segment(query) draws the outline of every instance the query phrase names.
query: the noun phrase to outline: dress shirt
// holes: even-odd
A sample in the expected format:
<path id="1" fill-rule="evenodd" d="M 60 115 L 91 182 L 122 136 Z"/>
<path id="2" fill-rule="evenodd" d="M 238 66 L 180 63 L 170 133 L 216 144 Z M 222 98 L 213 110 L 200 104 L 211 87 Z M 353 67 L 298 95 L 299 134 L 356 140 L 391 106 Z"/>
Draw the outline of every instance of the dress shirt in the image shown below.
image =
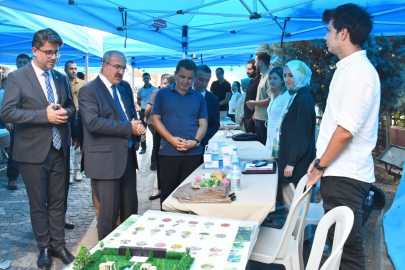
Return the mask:
<path id="1" fill-rule="evenodd" d="M 337 67 L 330 84 L 329 94 L 325 111 L 321 124 L 319 136 L 317 142 L 317 158 L 321 158 L 324 153 L 337 126 L 341 126 L 352 134 L 353 138 L 346 147 L 340 154 L 328 167 L 322 176 L 339 176 L 351 178 L 361 181 L 371 183 L 375 181 L 373 158 L 371 152 L 375 147 L 378 135 L 378 121 L 380 102 L 380 82 L 378 74 L 366 55 L 366 51 L 362 50 L 354 53 L 338 62 Z"/>
<path id="2" fill-rule="evenodd" d="M 36 75 L 47 100 L 49 100 L 47 90 L 46 83 L 46 79 L 44 75 L 42 74 L 46 71 L 44 71 L 35 65 L 33 61 L 32 63 L 32 65 Z M 54 96 L 54 104 L 58 104 L 58 96 L 56 90 L 56 88 L 51 71 L 52 70 L 49 70 L 47 71 L 49 75 L 50 83 Z"/>
<path id="3" fill-rule="evenodd" d="M 103 82 L 110 93 L 113 99 L 114 99 L 113 94 L 112 83 L 107 80 L 107 78 L 100 73 L 99 76 L 102 81 Z M 117 88 L 117 95 L 119 99 L 119 101 L 124 112 L 127 118 L 128 118 L 128 116 L 126 112 L 126 109 L 123 102 L 122 101 L 120 93 Z M 130 121 L 133 119 L 127 119 Z M 118 89 L 118 86 L 117 87 Z"/>
<path id="4" fill-rule="evenodd" d="M 200 94 L 202 94 L 204 98 L 206 94 L 206 90 L 204 90 L 203 92 L 199 92 Z M 198 92 L 198 91 L 197 91 Z"/>
<path id="5" fill-rule="evenodd" d="M 270 88 L 271 90 L 270 84 L 268 79 L 271 69 L 269 68 L 266 72 L 261 75 L 260 81 L 258 85 L 256 97 L 256 101 L 259 101 L 264 100 L 270 97 Z M 268 117 L 267 112 L 267 106 L 263 106 L 259 107 L 260 106 L 255 106 L 255 118 L 256 120 L 267 121 Z"/>

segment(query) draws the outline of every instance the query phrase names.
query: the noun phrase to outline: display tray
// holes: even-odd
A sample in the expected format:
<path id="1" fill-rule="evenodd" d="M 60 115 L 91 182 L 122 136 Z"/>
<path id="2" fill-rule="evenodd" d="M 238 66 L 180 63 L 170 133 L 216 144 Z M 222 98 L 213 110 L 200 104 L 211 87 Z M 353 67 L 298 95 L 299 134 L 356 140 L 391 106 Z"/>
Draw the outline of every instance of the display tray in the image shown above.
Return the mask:
<path id="1" fill-rule="evenodd" d="M 244 174 L 275 174 L 276 172 L 276 161 L 274 160 L 268 161 L 268 164 L 265 166 L 259 167 L 255 167 L 255 164 L 248 162 L 245 163 L 243 167 L 242 172 Z"/>

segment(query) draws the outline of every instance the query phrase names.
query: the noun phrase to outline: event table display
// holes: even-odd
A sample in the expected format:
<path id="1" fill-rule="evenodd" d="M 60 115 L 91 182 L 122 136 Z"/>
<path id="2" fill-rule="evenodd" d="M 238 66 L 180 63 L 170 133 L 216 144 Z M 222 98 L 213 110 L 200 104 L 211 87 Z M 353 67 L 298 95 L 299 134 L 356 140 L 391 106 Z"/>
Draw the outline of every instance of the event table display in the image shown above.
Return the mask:
<path id="1" fill-rule="evenodd" d="M 163 210 L 178 213 L 192 213 L 197 215 L 250 221 L 254 221 L 261 224 L 269 213 L 275 210 L 278 177 L 277 174 L 242 174 L 241 179 L 241 191 L 236 192 L 236 200 L 229 203 L 181 203 L 171 195 L 163 202 L 162 206 Z M 194 181 L 196 176 L 206 173 L 212 173 L 216 169 L 203 169 L 204 164 L 202 164 L 187 178 L 181 184 L 172 194 L 181 187 Z"/>
<path id="2" fill-rule="evenodd" d="M 150 270 L 194 269 L 245 269 L 249 257 L 258 234 L 258 223 L 209 217 L 162 212 L 149 210 L 143 216 L 133 215 L 124 222 L 100 243 L 90 250 L 96 263 L 91 263 L 86 269 L 100 269 L 114 265 L 123 269 L 129 269 L 134 265 L 133 269 L 137 270 L 143 268 Z M 187 257 L 192 264 L 188 269 L 184 268 L 182 264 Z M 74 269 L 73 264 L 66 269 Z M 178 255 L 177 261 L 172 259 Z"/>
<path id="3" fill-rule="evenodd" d="M 240 126 L 228 118 L 224 118 L 226 119 L 221 119 L 220 122 L 220 128 L 218 129 L 223 130 L 227 129 L 230 130 L 238 129 L 239 127 Z"/>

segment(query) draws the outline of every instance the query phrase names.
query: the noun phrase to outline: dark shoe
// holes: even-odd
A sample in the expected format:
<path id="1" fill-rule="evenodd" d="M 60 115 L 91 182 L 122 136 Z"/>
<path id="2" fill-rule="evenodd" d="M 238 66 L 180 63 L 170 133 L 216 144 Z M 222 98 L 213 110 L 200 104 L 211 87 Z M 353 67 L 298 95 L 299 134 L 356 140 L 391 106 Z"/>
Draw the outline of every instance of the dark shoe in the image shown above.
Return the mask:
<path id="1" fill-rule="evenodd" d="M 161 197 L 161 194 L 157 195 L 151 196 L 150 195 L 149 200 L 155 200 Z"/>
<path id="2" fill-rule="evenodd" d="M 52 250 L 52 256 L 58 258 L 66 265 L 67 265 L 74 261 L 75 259 L 75 257 L 65 248 L 67 247 L 63 247 L 60 251 L 56 251 Z"/>
<path id="3" fill-rule="evenodd" d="M 150 165 L 150 169 L 148 170 L 152 171 L 156 171 L 157 169 L 157 165 Z"/>
<path id="4" fill-rule="evenodd" d="M 42 270 L 47 270 L 51 269 L 52 262 L 51 259 L 51 250 L 50 248 L 46 248 L 42 250 L 41 250 L 38 257 L 37 264 L 38 268 Z"/>
<path id="5" fill-rule="evenodd" d="M 146 149 L 141 149 L 139 152 L 139 154 L 143 154 L 146 153 Z"/>
<path id="6" fill-rule="evenodd" d="M 74 229 L 75 227 L 75 225 L 67 220 L 65 218 L 65 228 L 68 229 Z"/>
<path id="7" fill-rule="evenodd" d="M 8 189 L 11 190 L 17 190 L 18 186 L 17 188 L 17 181 L 15 180 L 9 180 L 8 183 Z"/>

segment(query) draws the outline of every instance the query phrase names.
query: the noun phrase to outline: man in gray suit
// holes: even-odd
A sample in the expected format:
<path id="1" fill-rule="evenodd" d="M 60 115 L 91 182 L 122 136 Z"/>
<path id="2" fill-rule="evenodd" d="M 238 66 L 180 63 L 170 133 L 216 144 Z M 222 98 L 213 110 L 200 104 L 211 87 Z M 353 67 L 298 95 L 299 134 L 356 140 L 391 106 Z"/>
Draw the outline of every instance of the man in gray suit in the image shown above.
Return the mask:
<path id="1" fill-rule="evenodd" d="M 63 41 L 56 32 L 49 28 L 35 32 L 32 43 L 32 50 L 34 57 L 32 63 L 9 74 L 7 86 L 2 103 L 1 112 L 2 117 L 5 121 L 14 125 L 15 138 L 12 156 L 17 162 L 26 187 L 30 207 L 31 221 L 35 237 L 40 251 L 37 263 L 39 269 L 51 269 L 51 256 L 58 257 L 67 265 L 76 258 L 65 248 L 64 231 L 64 213 L 66 185 L 65 178 L 67 167 L 66 157 L 69 150 L 68 141 L 68 122 L 72 121 L 75 115 L 75 107 L 73 102 L 69 85 L 65 76 L 53 69 L 60 54 L 59 48 L 63 45 Z"/>
<path id="2" fill-rule="evenodd" d="M 141 121 L 137 120 L 134 102 L 130 92 L 118 85 L 122 80 L 126 67 L 126 59 L 124 54 L 118 51 L 109 51 L 104 54 L 101 73 L 96 79 L 86 84 L 81 88 L 78 96 L 80 112 L 83 123 L 83 154 L 86 176 L 91 178 L 93 190 L 100 205 L 98 215 L 98 236 L 99 240 L 103 239 L 116 228 L 116 222 L 119 214 L 121 223 L 138 210 L 138 205 L 136 185 L 136 171 L 138 167 L 135 149 L 139 146 L 140 136 L 146 132 Z"/>

